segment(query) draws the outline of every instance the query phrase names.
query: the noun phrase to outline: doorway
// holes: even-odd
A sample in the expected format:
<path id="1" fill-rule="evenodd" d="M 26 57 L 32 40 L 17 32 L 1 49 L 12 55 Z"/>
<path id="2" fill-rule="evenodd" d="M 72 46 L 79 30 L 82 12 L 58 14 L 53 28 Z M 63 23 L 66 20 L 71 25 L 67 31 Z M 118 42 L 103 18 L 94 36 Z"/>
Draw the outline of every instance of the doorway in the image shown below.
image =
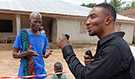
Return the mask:
<path id="1" fill-rule="evenodd" d="M 53 22 L 54 18 L 48 17 L 43 16 L 43 25 L 47 38 L 48 36 L 48 41 L 51 42 L 52 42 L 52 32 Z"/>

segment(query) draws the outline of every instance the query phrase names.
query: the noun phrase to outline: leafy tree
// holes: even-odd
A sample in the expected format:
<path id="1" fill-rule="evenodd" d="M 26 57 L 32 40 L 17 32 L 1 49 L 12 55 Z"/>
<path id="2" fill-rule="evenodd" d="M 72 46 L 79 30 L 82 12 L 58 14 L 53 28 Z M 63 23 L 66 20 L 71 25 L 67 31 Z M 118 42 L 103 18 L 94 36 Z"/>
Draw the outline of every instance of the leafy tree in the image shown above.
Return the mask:
<path id="1" fill-rule="evenodd" d="M 131 8 L 135 8 L 135 1 L 130 2 L 132 3 L 128 3 L 124 9 L 125 10 Z"/>
<path id="2" fill-rule="evenodd" d="M 84 3 L 80 6 L 83 6 L 91 8 L 95 5 L 96 5 L 96 3 L 92 3 L 86 4 Z"/>
<path id="3" fill-rule="evenodd" d="M 111 0 L 110 3 L 116 10 L 118 12 L 122 10 L 123 9 L 122 6 L 127 2 L 123 2 L 120 0 Z"/>

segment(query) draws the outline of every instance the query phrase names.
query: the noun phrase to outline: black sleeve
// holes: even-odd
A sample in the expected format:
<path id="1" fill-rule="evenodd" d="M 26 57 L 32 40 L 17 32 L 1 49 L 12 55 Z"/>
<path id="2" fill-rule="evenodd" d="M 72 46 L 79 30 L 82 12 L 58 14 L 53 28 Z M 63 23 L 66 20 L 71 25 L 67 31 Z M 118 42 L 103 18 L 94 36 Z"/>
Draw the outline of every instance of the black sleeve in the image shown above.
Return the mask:
<path id="1" fill-rule="evenodd" d="M 65 46 L 62 50 L 64 59 L 65 59 L 71 71 L 75 77 L 77 79 L 102 79 L 100 78 L 105 79 L 110 79 L 114 74 L 119 72 L 121 68 L 120 67 L 121 58 L 120 57 L 119 49 L 114 46 L 110 46 L 105 48 L 101 51 L 100 50 L 101 55 L 91 63 L 85 66 L 83 66 L 77 58 L 73 50 L 71 45 L 67 45 L 69 46 Z"/>

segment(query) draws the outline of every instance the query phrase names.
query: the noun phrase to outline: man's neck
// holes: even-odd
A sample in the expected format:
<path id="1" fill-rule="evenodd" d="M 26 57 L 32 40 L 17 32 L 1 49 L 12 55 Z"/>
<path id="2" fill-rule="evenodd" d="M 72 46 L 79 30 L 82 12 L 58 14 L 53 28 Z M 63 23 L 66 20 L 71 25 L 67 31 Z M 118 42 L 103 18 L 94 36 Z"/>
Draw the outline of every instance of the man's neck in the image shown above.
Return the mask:
<path id="1" fill-rule="evenodd" d="M 115 33 L 115 30 L 113 26 L 106 26 L 109 28 L 104 28 L 103 32 L 98 35 L 99 39 L 102 39 L 108 35 L 113 33 L 114 31 Z"/>
<path id="2" fill-rule="evenodd" d="M 38 35 L 40 34 L 40 31 L 36 31 L 36 32 L 32 30 L 31 30 L 33 34 Z"/>

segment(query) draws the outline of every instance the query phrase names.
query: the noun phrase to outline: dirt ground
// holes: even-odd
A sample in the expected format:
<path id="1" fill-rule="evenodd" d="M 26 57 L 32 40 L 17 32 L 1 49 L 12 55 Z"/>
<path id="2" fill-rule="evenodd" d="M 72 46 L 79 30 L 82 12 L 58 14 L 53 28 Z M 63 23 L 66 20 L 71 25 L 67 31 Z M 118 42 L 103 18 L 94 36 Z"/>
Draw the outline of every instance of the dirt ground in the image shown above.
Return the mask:
<path id="1" fill-rule="evenodd" d="M 17 72 L 19 64 L 19 60 L 17 59 L 12 58 L 12 50 L 0 50 L 0 76 L 13 76 L 17 75 Z M 74 79 L 74 78 L 67 65 L 64 59 L 63 58 L 62 54 L 60 49 L 53 49 L 53 53 L 52 54 L 49 58 L 45 59 L 46 66 L 47 72 L 49 74 L 54 73 L 53 70 L 53 66 L 55 62 L 59 61 L 63 64 L 64 70 L 62 71 L 66 72 L 65 74 L 67 75 L 68 79 Z M 75 50 L 77 56 L 81 62 L 83 64 L 84 64 L 83 61 L 83 57 L 84 53 L 87 49 L 91 49 L 93 53 L 95 50 L 95 45 L 94 47 L 93 45 L 89 47 L 79 48 L 74 49 L 74 52 Z M 48 79 L 50 79 L 51 75 L 48 75 L 47 78 Z"/>

